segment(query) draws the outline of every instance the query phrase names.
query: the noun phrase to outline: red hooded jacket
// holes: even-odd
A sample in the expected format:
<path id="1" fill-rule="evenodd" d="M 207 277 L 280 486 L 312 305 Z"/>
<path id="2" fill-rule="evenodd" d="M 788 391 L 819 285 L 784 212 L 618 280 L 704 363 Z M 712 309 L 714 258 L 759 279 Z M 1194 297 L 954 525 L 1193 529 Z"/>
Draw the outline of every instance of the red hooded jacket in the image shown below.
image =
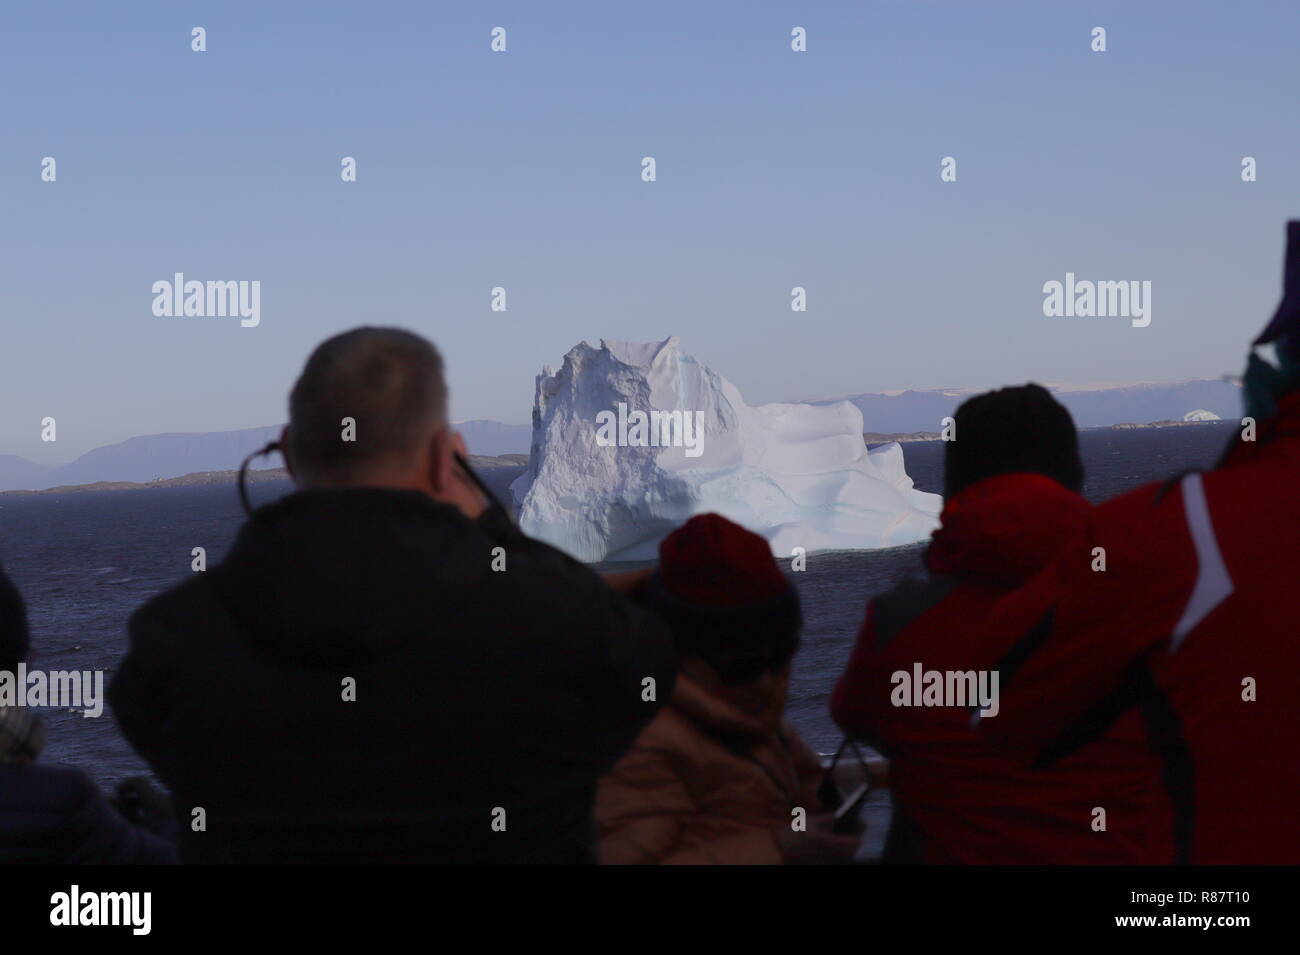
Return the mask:
<path id="1" fill-rule="evenodd" d="M 1064 552 L 1056 566 L 998 605 L 990 619 L 989 632 L 1027 634 L 1036 647 L 1003 686 L 1001 714 L 980 724 L 985 738 L 1021 755 L 1036 753 L 1082 716 L 1137 683 L 1150 716 L 1150 744 L 1159 754 L 1176 810 L 1179 861 L 1238 865 L 1300 862 L 1300 600 L 1300 393 L 1280 401 L 1278 415 L 1260 423 L 1256 441 L 1240 441 L 1221 468 L 1162 486 L 1149 484 L 1095 509 L 1083 550 Z M 1096 548 L 1105 549 L 1106 571 L 1093 572 L 1088 564 Z"/>
<path id="2" fill-rule="evenodd" d="M 890 756 L 895 815 L 921 845 L 911 847 L 908 861 L 939 863 L 1127 863 L 1171 861 L 1172 821 L 1137 709 L 1121 708 L 1079 731 L 1036 765 L 987 745 L 972 724 L 972 707 L 894 705 L 896 671 L 993 671 L 1015 647 L 1021 631 L 990 631 L 984 624 L 999 598 L 1039 573 L 1063 547 L 1078 549 L 1085 539 L 1090 507 L 1084 499 L 1049 478 L 1034 474 L 1008 474 L 980 481 L 949 499 L 927 555 L 930 579 L 906 583 L 871 602 L 847 669 L 834 690 L 831 715 L 847 732 L 870 740 Z"/>

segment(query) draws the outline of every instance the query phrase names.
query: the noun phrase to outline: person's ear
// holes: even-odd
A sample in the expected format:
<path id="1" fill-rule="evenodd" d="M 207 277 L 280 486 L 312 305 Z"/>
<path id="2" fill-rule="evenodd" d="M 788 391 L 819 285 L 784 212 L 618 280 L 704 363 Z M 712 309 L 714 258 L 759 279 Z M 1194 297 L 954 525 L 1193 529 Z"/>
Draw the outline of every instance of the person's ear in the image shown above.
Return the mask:
<path id="1" fill-rule="evenodd" d="M 279 436 L 279 440 L 280 452 L 285 463 L 286 470 L 290 478 L 295 478 L 295 473 L 293 463 L 290 459 L 288 451 L 289 443 L 289 428 L 287 424 L 282 429 Z"/>

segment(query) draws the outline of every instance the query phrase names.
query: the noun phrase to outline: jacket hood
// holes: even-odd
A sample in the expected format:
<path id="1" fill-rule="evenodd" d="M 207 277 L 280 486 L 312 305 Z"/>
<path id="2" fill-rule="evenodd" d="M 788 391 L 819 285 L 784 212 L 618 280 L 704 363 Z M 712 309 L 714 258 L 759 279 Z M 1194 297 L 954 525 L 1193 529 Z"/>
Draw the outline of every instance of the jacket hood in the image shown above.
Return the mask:
<path id="1" fill-rule="evenodd" d="M 1292 350 L 1300 343 L 1300 220 L 1292 220 L 1287 223 L 1287 240 L 1284 256 L 1283 279 L 1283 297 L 1270 322 L 1252 344 L 1285 341 Z"/>
<path id="2" fill-rule="evenodd" d="M 1046 476 L 1030 473 L 1014 473 L 991 477 L 963 489 L 944 504 L 940 528 L 935 531 L 925 560 L 932 573 L 951 576 L 998 591 L 1014 589 L 1046 566 L 1069 542 L 1084 540 L 1091 505 L 1081 496 Z"/>
<path id="3" fill-rule="evenodd" d="M 1219 466 L 1230 466 L 1258 460 L 1261 455 L 1281 455 L 1290 460 L 1300 460 L 1300 401 L 1300 390 L 1294 390 L 1276 399 L 1275 404 L 1269 416 L 1256 421 L 1257 433 L 1254 441 L 1242 441 L 1240 432 L 1233 432 Z"/>
<path id="4" fill-rule="evenodd" d="M 280 662 L 328 667 L 361 662 L 429 635 L 433 622 L 455 614 L 472 584 L 490 570 L 492 541 L 457 509 L 414 491 L 358 488 L 298 491 L 258 510 L 241 530 L 227 559 L 210 573 L 218 599 L 238 622 L 240 634 L 254 652 Z"/>

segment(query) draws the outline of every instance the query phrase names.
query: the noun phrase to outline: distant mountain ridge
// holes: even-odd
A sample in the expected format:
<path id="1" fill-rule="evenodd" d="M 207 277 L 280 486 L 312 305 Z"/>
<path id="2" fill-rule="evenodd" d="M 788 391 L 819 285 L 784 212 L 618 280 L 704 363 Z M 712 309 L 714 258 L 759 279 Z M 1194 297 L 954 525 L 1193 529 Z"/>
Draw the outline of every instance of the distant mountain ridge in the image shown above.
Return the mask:
<path id="1" fill-rule="evenodd" d="M 15 455 L 0 455 L 0 490 L 39 490 L 56 487 L 109 483 L 143 484 L 204 472 L 221 472 L 236 469 L 245 457 L 279 437 L 281 424 L 226 432 L 170 433 L 140 436 L 92 450 L 64 465 L 44 466 Z M 488 420 L 475 420 L 457 423 L 472 455 L 497 456 L 504 454 L 528 452 L 531 433 L 529 425 L 510 425 Z M 253 469 L 279 468 L 284 462 L 277 453 L 252 462 Z"/>
<path id="2" fill-rule="evenodd" d="M 143 483 L 196 472 L 226 470 L 238 467 L 244 457 L 275 439 L 279 435 L 280 425 L 231 431 L 196 433 L 168 433 L 133 437 L 121 442 L 96 448 L 65 464 L 46 467 L 9 454 L 0 458 L 0 490 L 36 490 L 58 486 L 71 486 L 107 482 Z M 256 468 L 274 467 L 283 463 L 274 455 L 254 462 Z"/>
<path id="3" fill-rule="evenodd" d="M 237 468 L 244 457 L 278 437 L 280 425 L 230 431 L 197 433 L 170 433 L 141 436 L 91 450 L 65 465 L 44 466 L 18 456 L 0 454 L 0 490 L 31 490 L 102 483 L 146 483 L 204 472 L 221 472 Z M 1228 421 L 1241 418 L 1241 387 L 1221 378 L 1165 383 L 1079 389 L 1060 385 L 1046 385 L 1070 411 L 1078 428 L 1105 427 L 1128 422 L 1179 421 L 1191 411 L 1208 411 Z M 942 418 L 950 416 L 961 402 L 977 392 L 954 389 L 939 389 L 881 393 L 863 393 L 843 399 L 821 399 L 807 402 L 820 405 L 846 399 L 863 411 L 864 429 L 879 438 L 940 431 Z M 471 454 L 490 456 L 530 453 L 532 425 L 513 425 L 487 419 L 471 419 L 453 425 L 464 435 Z M 281 457 L 272 455 L 254 462 L 257 469 L 282 466 Z"/>
<path id="4" fill-rule="evenodd" d="M 238 469 L 218 471 L 196 472 L 177 477 L 146 482 L 104 481 L 81 485 L 61 485 L 38 490 L 0 490 L 0 496 L 52 495 L 74 493 L 125 490 L 141 490 L 218 485 L 232 485 L 238 480 Z M 470 466 L 482 475 L 495 477 L 492 472 L 510 470 L 512 477 L 527 465 L 529 456 L 520 454 L 488 456 L 470 454 L 468 460 Z M 284 482 L 290 479 L 284 467 L 270 467 L 247 474 L 246 482 L 251 485 L 267 482 Z M 503 483 L 497 478 L 497 484 Z"/>
<path id="5" fill-rule="evenodd" d="M 1140 384 L 1088 390 L 1074 390 L 1069 386 L 1045 385 L 1070 412 L 1077 428 L 1107 427 L 1117 423 L 1141 421 L 1180 420 L 1192 410 L 1207 410 L 1224 419 L 1239 419 L 1242 412 L 1241 386 L 1233 382 L 1221 379 L 1203 379 L 1163 384 Z M 978 392 L 952 389 L 937 389 L 882 393 L 864 393 L 841 399 L 815 400 L 812 404 L 824 404 L 846 399 L 862 410 L 865 430 L 878 433 L 911 433 L 941 430 L 942 419 L 951 415 L 961 403 Z"/>

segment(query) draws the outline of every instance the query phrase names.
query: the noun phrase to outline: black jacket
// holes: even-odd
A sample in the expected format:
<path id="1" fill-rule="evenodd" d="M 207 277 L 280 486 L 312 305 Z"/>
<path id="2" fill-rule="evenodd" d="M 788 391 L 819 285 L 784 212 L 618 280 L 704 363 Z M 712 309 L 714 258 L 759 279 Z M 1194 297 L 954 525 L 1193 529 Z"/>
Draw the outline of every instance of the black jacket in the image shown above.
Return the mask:
<path id="1" fill-rule="evenodd" d="M 300 491 L 262 509 L 242 529 L 227 561 L 147 603 L 130 620 L 130 649 L 108 693 L 124 734 L 174 793 L 186 862 L 579 862 L 592 858 L 591 813 L 595 780 L 631 742 L 659 705 L 642 701 L 642 679 L 655 678 L 658 701 L 668 699 L 676 668 L 670 637 L 658 620 L 610 589 L 587 567 L 525 536 L 493 511 L 477 522 L 414 491 L 352 489 Z M 505 571 L 491 569 L 497 546 L 504 548 Z M 195 831 L 198 808 L 206 815 L 206 831 Z M 355 701 L 344 701 L 348 681 L 355 681 Z"/>
<path id="2" fill-rule="evenodd" d="M 179 860 L 175 844 L 125 820 L 106 802 L 92 780 L 80 771 L 67 767 L 5 763 L 0 764 L 0 864 L 82 864 L 105 865 L 175 864 Z"/>
<path id="3" fill-rule="evenodd" d="M 91 779 L 78 770 L 63 767 L 0 762 L 0 864 L 162 864 L 178 862 L 176 845 L 124 820 L 111 808 Z M 12 670 L 26 655 L 28 644 L 26 610 L 19 592 L 0 569 L 0 670 Z"/>

